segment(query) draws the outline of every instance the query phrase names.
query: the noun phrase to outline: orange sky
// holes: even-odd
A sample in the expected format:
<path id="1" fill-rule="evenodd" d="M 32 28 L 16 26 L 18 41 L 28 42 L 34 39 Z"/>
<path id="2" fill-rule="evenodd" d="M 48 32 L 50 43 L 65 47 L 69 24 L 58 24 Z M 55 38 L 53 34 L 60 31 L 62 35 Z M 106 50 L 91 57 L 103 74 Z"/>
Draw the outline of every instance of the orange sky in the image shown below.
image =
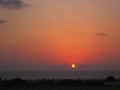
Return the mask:
<path id="1" fill-rule="evenodd" d="M 60 70 L 64 70 L 65 67 L 68 71 L 70 67 L 66 66 L 74 63 L 78 65 L 78 69 L 82 70 L 82 66 L 84 66 L 83 70 L 89 70 L 89 66 L 93 65 L 92 69 L 95 68 L 98 70 L 105 69 L 105 70 L 120 69 L 120 56 L 120 48 L 119 50 L 120 42 L 119 36 L 120 30 L 120 1 L 118 0 L 23 0 L 23 3 L 25 3 L 29 6 L 23 8 L 19 10 L 15 8 L 11 8 L 5 7 L 4 8 L 0 7 L 0 20 L 6 20 L 8 23 L 0 23 L 0 64 L 0 70 L 9 70 L 13 70 L 12 66 L 17 69 L 24 70 L 36 70 L 35 66 L 38 65 L 37 68 L 39 71 L 41 67 L 45 70 L 49 70 L 48 68 L 52 66 Z M 23 64 L 25 64 L 24 68 L 20 69 Z M 113 67 L 118 65 L 119 67 Z M 56 70 L 55 68 L 51 70 Z M 98 69 L 97 67 L 98 64 Z"/>

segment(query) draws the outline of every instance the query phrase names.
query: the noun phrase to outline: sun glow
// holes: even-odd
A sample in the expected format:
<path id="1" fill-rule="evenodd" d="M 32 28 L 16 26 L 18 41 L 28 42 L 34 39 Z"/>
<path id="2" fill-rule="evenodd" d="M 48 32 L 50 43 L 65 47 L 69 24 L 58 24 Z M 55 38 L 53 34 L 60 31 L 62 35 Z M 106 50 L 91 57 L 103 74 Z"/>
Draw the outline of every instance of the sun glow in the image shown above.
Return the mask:
<path id="1" fill-rule="evenodd" d="M 74 69 L 77 67 L 75 66 L 77 65 L 73 64 L 70 66 Z"/>

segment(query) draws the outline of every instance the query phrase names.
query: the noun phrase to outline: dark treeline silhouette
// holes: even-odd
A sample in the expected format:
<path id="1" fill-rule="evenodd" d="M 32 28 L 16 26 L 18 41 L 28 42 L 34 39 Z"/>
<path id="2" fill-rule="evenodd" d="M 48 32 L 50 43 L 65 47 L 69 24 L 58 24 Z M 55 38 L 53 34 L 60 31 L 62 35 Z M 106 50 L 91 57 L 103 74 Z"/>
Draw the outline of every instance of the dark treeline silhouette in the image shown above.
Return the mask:
<path id="1" fill-rule="evenodd" d="M 115 78 L 112 76 L 110 76 L 106 78 L 106 81 L 115 81 Z"/>
<path id="2" fill-rule="evenodd" d="M 106 86 L 104 87 L 109 86 L 115 86 L 120 87 L 120 82 L 119 78 L 118 80 L 113 77 L 114 76 L 110 76 L 105 79 L 99 80 L 92 79 L 90 80 L 83 80 L 77 79 L 79 80 L 65 79 L 56 79 L 58 80 L 54 79 L 50 79 L 34 80 L 24 80 L 20 78 L 16 78 L 12 80 L 4 80 L 0 79 L 0 87 L 49 87 L 47 86 L 52 87 L 50 86 L 55 87 L 76 87 L 93 86 L 97 87 L 96 86 L 100 87 L 98 86 Z"/>

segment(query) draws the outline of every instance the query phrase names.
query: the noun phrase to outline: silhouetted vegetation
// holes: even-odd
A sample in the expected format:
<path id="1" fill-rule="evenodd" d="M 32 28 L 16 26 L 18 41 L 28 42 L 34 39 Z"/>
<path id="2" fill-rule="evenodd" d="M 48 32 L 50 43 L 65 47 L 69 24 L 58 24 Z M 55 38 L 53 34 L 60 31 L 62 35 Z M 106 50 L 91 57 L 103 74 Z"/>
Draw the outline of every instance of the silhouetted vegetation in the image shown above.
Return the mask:
<path id="1" fill-rule="evenodd" d="M 116 79 L 112 76 L 110 76 L 106 78 L 106 81 L 114 81 Z"/>
<path id="2" fill-rule="evenodd" d="M 107 77 L 106 79 L 102 80 L 83 80 L 77 79 L 79 80 L 65 79 L 59 79 L 57 80 L 53 79 L 49 79 L 35 80 L 24 80 L 20 78 L 16 78 L 12 80 L 4 80 L 0 79 L 0 86 L 3 87 L 47 87 L 45 86 L 49 87 L 47 86 L 63 87 L 69 87 L 67 86 L 71 87 L 75 87 L 88 86 L 106 86 L 106 82 L 112 82 L 115 83 L 113 82 L 117 81 L 119 84 L 120 82 L 119 80 L 115 80 L 116 79 L 112 76 Z M 109 84 L 107 83 L 107 87 Z"/>

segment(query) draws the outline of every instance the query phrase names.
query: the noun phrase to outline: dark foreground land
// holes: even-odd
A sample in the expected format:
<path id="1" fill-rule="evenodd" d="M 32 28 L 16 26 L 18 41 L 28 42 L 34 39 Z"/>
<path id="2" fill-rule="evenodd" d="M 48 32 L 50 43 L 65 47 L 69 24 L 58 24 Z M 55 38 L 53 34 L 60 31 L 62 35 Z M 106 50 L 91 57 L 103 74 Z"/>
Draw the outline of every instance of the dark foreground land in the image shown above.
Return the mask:
<path id="1" fill-rule="evenodd" d="M 120 90 L 120 88 L 118 87 L 48 87 L 44 88 L 42 87 L 36 88 L 30 87 L 32 88 L 22 87 L 15 87 L 13 88 L 0 88 L 0 90 Z"/>
<path id="2" fill-rule="evenodd" d="M 120 80 L 113 79 L 115 78 L 111 76 L 112 77 L 107 77 L 106 79 L 102 80 L 82 80 L 78 79 L 80 80 L 65 79 L 61 79 L 55 80 L 53 79 L 49 80 L 51 79 L 35 80 L 24 80 L 20 78 L 18 78 L 11 80 L 4 80 L 0 79 L 0 90 L 120 90 Z"/>

